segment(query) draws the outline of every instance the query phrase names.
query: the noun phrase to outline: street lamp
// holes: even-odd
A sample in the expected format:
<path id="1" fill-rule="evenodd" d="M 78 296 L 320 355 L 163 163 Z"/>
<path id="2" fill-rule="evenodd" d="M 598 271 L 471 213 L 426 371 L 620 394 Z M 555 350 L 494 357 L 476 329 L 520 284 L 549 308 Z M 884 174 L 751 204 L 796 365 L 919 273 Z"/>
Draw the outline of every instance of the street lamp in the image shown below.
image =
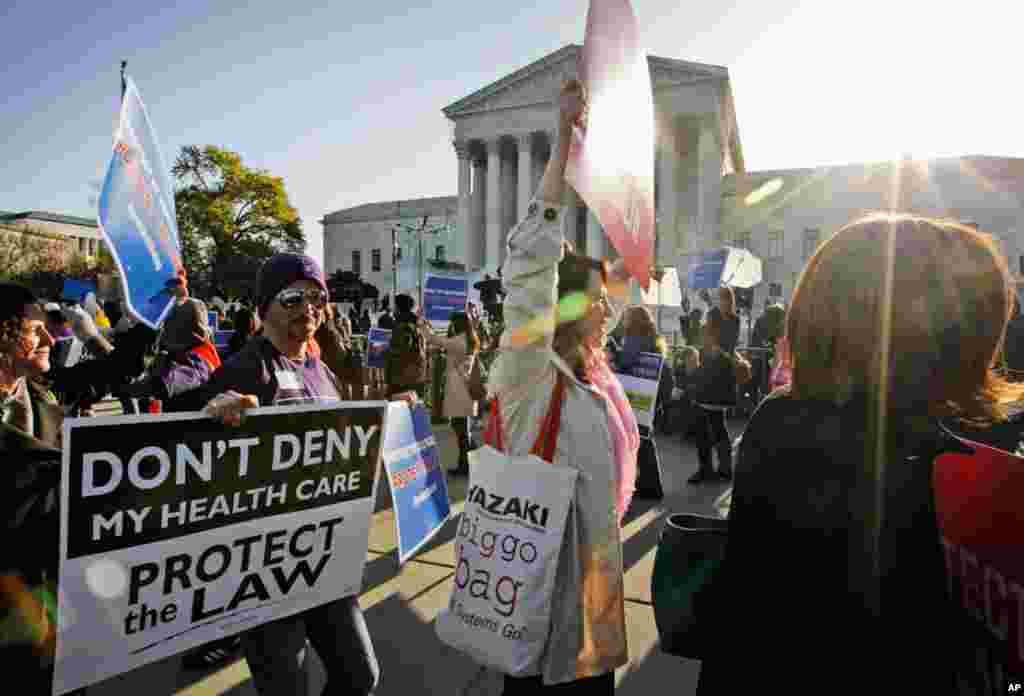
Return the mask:
<path id="1" fill-rule="evenodd" d="M 424 268 L 423 239 L 426 234 L 436 234 L 448 228 L 446 223 L 429 229 L 427 227 L 429 216 L 424 216 L 420 224 L 416 226 L 401 223 L 397 223 L 392 229 L 393 249 L 393 258 L 397 256 L 398 244 L 396 236 L 398 231 L 408 232 L 416 235 L 418 247 L 417 262 L 417 282 L 419 307 L 423 308 L 423 278 Z M 395 292 L 397 295 L 397 270 L 393 261 L 393 267 Z"/>
<path id="2" fill-rule="evenodd" d="M 391 301 L 393 302 L 397 294 L 397 284 L 398 272 L 397 268 L 399 247 L 397 239 L 397 227 L 392 225 L 391 232 L 392 254 L 392 297 Z"/>

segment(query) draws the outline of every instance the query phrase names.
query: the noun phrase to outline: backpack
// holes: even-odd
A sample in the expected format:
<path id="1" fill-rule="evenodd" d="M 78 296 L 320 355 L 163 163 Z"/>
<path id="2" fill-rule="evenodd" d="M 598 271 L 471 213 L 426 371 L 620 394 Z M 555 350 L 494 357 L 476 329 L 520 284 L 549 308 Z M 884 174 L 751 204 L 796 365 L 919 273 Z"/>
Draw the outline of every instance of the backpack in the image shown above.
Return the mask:
<path id="1" fill-rule="evenodd" d="M 427 382 L 428 372 L 426 342 L 420 334 L 415 324 L 410 322 L 397 322 L 392 331 L 390 346 L 385 359 L 385 378 L 389 386 L 417 386 Z"/>

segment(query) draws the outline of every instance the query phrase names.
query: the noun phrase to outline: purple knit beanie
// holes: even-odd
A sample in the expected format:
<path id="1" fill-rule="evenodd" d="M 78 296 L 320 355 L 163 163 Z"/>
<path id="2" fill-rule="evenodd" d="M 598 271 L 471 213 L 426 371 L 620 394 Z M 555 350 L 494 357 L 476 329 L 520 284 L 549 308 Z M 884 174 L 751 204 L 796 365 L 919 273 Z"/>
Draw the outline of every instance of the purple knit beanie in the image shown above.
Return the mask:
<path id="1" fill-rule="evenodd" d="M 316 282 L 324 292 L 328 292 L 322 271 L 316 261 L 310 256 L 292 253 L 282 253 L 269 258 L 263 265 L 260 272 L 259 289 L 259 314 L 261 318 L 265 317 L 268 307 L 278 293 L 296 281 L 305 279 Z"/>

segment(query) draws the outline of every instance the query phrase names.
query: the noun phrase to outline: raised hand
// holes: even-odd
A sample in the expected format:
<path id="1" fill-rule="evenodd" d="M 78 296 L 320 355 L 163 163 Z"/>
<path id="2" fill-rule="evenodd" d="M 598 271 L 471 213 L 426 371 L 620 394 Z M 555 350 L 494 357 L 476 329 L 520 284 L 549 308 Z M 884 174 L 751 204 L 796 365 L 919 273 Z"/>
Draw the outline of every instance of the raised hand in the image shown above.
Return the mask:
<path id="1" fill-rule="evenodd" d="M 559 95 L 559 113 L 560 127 L 569 131 L 574 126 L 584 131 L 586 130 L 589 107 L 588 95 L 585 87 L 579 79 L 571 79 L 564 82 Z"/>

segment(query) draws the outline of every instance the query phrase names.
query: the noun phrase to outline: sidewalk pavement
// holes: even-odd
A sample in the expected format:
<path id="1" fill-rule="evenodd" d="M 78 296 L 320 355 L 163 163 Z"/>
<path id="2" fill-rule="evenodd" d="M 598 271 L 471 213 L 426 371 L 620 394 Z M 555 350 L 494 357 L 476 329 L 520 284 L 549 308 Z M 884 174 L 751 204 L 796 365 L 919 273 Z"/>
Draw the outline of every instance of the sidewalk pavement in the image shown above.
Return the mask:
<path id="1" fill-rule="evenodd" d="M 446 696 L 496 696 L 501 693 L 501 675 L 481 671 L 470 659 L 442 645 L 435 635 L 432 620 L 447 603 L 453 573 L 455 515 L 426 548 L 402 567 L 398 566 L 393 513 L 386 493 L 379 495 L 369 537 L 369 548 L 360 602 L 369 626 L 382 672 L 376 696 L 407 696 L 411 694 L 440 694 Z M 684 511 L 712 514 L 714 501 L 727 487 L 722 483 L 687 485 L 686 478 L 697 470 L 696 448 L 678 437 L 657 436 L 665 498 L 661 500 L 635 499 L 623 529 L 627 631 L 631 661 L 616 672 L 617 694 L 643 696 L 663 692 L 669 684 L 678 695 L 694 694 L 700 663 L 660 653 L 649 591 L 658 537 L 666 514 Z M 245 660 L 240 657 L 226 666 L 206 671 L 183 670 L 179 655 L 89 687 L 88 696 L 136 696 L 140 693 L 182 696 L 257 696 Z M 458 455 L 455 438 L 449 427 L 436 426 L 444 463 L 454 463 Z M 453 514 L 461 511 L 468 481 L 465 477 L 449 477 Z M 310 670 L 311 694 L 318 694 L 324 682 L 322 668 L 314 658 Z M 733 438 L 739 433 L 743 422 L 729 424 Z"/>

